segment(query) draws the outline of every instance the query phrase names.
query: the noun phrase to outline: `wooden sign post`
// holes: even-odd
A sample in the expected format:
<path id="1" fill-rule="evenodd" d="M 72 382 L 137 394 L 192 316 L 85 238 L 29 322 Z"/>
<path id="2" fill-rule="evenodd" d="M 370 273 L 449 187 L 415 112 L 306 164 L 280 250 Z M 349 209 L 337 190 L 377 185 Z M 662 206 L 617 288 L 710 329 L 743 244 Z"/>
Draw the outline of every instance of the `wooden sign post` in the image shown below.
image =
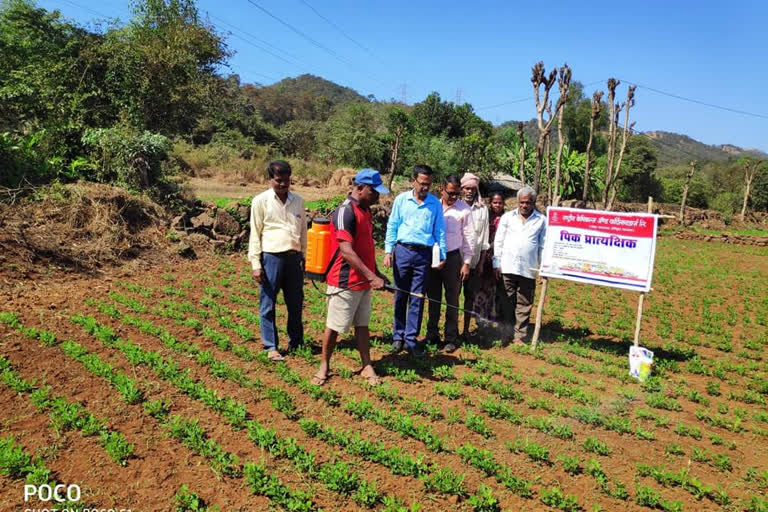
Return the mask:
<path id="1" fill-rule="evenodd" d="M 536 351 L 541 330 L 541 322 L 547 291 L 549 280 L 547 276 L 542 276 L 542 284 L 536 314 L 534 331 L 532 337 L 531 350 Z M 634 336 L 634 347 L 639 346 L 639 341 L 642 317 L 645 297 L 650 287 L 646 286 L 644 291 L 640 292 L 638 303 Z M 653 198 L 649 196 L 648 200 L 647 213 L 652 214 L 653 208 Z M 573 234 L 565 231 L 560 231 L 561 240 L 568 240 Z M 655 248 L 655 226 L 653 232 L 654 239 L 651 248 L 652 255 Z M 613 236 L 613 239 L 617 239 L 621 244 L 621 238 Z M 605 215 L 607 212 L 597 212 L 595 213 Z M 651 255 L 651 270 L 652 269 L 653 259 Z M 580 238 L 576 238 L 576 242 L 580 241 Z M 616 215 L 628 215 L 620 213 Z M 591 243 L 595 243 L 593 239 Z"/>
<path id="2" fill-rule="evenodd" d="M 541 322 L 542 313 L 546 295 L 548 283 L 548 278 L 543 276 L 541 291 L 538 304 L 534 331 L 532 339 L 531 351 L 535 351 L 536 350 L 540 332 Z"/>
<path id="3" fill-rule="evenodd" d="M 634 340 L 633 342 L 635 347 L 639 347 L 639 340 L 643 310 L 644 300 L 647 292 L 641 292 L 639 298 L 638 302 L 638 306 L 636 318 L 636 325 L 634 335 Z M 653 210 L 653 197 L 649 196 L 648 200 L 647 213 L 651 214 Z"/>

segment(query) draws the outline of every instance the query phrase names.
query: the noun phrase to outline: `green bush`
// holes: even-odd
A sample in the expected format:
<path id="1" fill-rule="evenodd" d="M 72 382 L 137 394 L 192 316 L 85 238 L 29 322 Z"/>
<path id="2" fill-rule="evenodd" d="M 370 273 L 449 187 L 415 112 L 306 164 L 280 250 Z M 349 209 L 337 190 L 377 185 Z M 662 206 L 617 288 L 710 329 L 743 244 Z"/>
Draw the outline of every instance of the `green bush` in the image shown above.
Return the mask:
<path id="1" fill-rule="evenodd" d="M 38 150 L 42 134 L 20 135 L 8 132 L 0 133 L 0 167 L 3 171 L 0 175 L 0 186 L 15 188 L 21 185 L 25 180 L 34 183 L 48 180 L 55 172 L 52 168 L 53 166 L 42 157 Z"/>
<path id="2" fill-rule="evenodd" d="M 738 193 L 732 192 L 722 192 L 714 197 L 710 204 L 712 208 L 721 212 L 724 214 L 724 219 L 727 215 L 729 219 L 736 212 L 740 210 L 743 199 Z"/>
<path id="3" fill-rule="evenodd" d="M 149 189 L 164 179 L 162 162 L 166 160 L 171 149 L 170 140 L 165 136 L 145 131 L 141 133 L 123 125 L 110 128 L 87 129 L 82 138 L 82 143 L 91 148 L 93 159 L 99 163 L 92 179 L 105 183 L 114 184 L 135 190 Z"/>
<path id="4" fill-rule="evenodd" d="M 287 156 L 294 156 L 303 159 L 310 159 L 314 154 L 317 143 L 317 132 L 320 127 L 320 123 L 316 121 L 304 120 L 292 120 L 287 122 L 279 129 L 278 136 L 278 145 L 283 154 Z"/>
<path id="5" fill-rule="evenodd" d="M 712 186 L 706 182 L 704 178 L 700 176 L 694 176 L 689 185 L 688 194 L 686 200 L 686 206 L 698 208 L 708 208 L 709 202 L 713 195 Z M 685 177 L 663 177 L 659 179 L 661 186 L 661 202 L 668 203 L 681 203 L 683 187 L 685 181 Z"/>

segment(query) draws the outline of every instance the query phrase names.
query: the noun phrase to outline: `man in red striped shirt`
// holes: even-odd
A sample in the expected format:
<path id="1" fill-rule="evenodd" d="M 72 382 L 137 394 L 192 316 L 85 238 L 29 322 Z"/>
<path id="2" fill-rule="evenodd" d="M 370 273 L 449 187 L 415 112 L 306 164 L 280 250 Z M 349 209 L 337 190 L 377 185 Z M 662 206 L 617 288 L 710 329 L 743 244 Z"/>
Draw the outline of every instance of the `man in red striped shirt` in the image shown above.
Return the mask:
<path id="1" fill-rule="evenodd" d="M 318 370 L 311 382 L 317 385 L 323 385 L 329 376 L 331 356 L 339 333 L 345 333 L 354 324 L 356 340 L 362 363 L 362 368 L 359 373 L 372 385 L 377 385 L 379 381 L 370 361 L 369 323 L 371 310 L 371 289 L 377 290 L 384 287 L 386 278 L 380 274 L 376 266 L 371 213 L 370 206 L 377 203 L 380 194 L 388 194 L 389 190 L 383 185 L 380 173 L 371 169 L 363 169 L 356 174 L 352 191 L 346 199 L 333 213 L 331 219 L 331 250 L 334 255 L 327 277 L 328 314 L 322 347 L 322 359 Z"/>

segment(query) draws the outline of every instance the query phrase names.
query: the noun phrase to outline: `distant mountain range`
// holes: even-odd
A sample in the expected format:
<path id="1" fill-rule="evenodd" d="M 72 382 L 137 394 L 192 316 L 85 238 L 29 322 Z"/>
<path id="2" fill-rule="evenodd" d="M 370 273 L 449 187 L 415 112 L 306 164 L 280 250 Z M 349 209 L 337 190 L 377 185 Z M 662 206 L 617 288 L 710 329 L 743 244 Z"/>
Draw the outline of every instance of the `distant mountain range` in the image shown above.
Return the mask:
<path id="1" fill-rule="evenodd" d="M 658 163 L 659 167 L 690 162 L 691 160 L 704 161 L 719 161 L 723 162 L 734 161 L 743 156 L 750 156 L 758 158 L 767 158 L 768 154 L 757 149 L 739 147 L 731 144 L 709 145 L 697 141 L 686 135 L 661 131 L 649 131 L 642 134 L 650 139 L 658 151 Z"/>
<path id="2" fill-rule="evenodd" d="M 693 159 L 701 163 L 705 161 L 725 162 L 738 160 L 741 156 L 750 156 L 762 159 L 768 158 L 768 154 L 758 149 L 750 148 L 742 148 L 731 144 L 709 145 L 698 141 L 686 135 L 662 131 L 650 131 L 635 134 L 647 137 L 657 150 L 658 162 L 658 167 L 664 167 L 672 165 L 687 164 Z M 536 120 L 524 121 L 524 132 L 530 140 L 535 141 L 538 137 L 538 130 Z M 518 121 L 507 121 L 500 126 L 517 126 Z M 555 135 L 554 142 L 558 141 Z"/>
<path id="3" fill-rule="evenodd" d="M 658 167 L 681 164 L 686 164 L 692 160 L 724 162 L 734 161 L 743 156 L 753 156 L 759 158 L 768 158 L 768 154 L 757 149 L 739 147 L 731 144 L 707 145 L 686 135 L 662 131 L 650 131 L 637 134 L 649 138 L 658 151 Z M 306 99 L 326 97 L 332 105 L 370 101 L 373 97 L 366 97 L 352 89 L 311 74 L 306 74 L 293 78 L 286 78 L 272 85 L 260 88 L 260 95 L 276 95 L 273 99 L 279 104 L 303 95 Z M 524 133 L 532 140 L 536 140 L 538 136 L 536 121 L 532 119 L 524 122 Z M 518 121 L 506 121 L 500 126 L 516 126 Z M 293 105 L 292 109 L 300 108 Z"/>

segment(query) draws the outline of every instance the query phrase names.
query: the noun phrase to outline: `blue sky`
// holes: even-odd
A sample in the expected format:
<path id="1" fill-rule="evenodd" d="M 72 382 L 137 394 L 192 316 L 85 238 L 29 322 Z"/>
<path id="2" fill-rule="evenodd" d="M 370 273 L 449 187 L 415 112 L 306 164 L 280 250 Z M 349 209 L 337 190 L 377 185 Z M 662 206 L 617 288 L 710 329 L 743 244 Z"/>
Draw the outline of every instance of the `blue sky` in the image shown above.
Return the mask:
<path id="1" fill-rule="evenodd" d="M 612 76 L 622 80 L 618 95 L 624 97 L 627 83 L 639 84 L 631 117 L 638 131 L 661 130 L 683 133 L 708 144 L 732 144 L 768 151 L 768 41 L 765 29 L 768 19 L 768 1 L 693 2 L 677 0 L 636 2 L 505 2 L 403 1 L 371 2 L 300 0 L 198 0 L 199 11 L 226 36 L 229 47 L 237 53 L 230 60 L 230 69 L 244 81 L 271 84 L 285 77 L 310 72 L 380 99 L 400 98 L 405 83 L 407 103 L 418 102 L 434 89 L 445 99 L 471 103 L 480 115 L 495 124 L 511 119 L 520 120 L 535 117 L 529 68 L 540 59 L 548 70 L 567 62 L 589 95 Z M 39 6 L 59 10 L 67 17 L 83 24 L 104 14 L 127 22 L 131 15 L 128 3 L 120 0 L 40 0 Z M 726 111 L 665 96 L 651 88 L 707 103 L 759 115 L 753 116 Z M 265 10 L 304 33 L 305 38 L 268 15 Z"/>

